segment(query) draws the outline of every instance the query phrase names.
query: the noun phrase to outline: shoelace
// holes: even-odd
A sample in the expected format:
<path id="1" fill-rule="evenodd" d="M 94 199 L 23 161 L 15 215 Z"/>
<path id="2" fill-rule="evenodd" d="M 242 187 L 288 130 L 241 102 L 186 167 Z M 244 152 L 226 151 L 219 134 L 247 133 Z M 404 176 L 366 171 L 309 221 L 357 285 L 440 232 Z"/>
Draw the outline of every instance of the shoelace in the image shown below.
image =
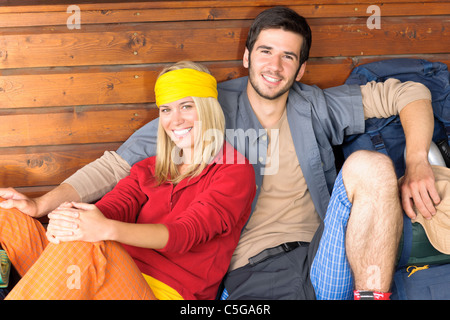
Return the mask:
<path id="1" fill-rule="evenodd" d="M 425 265 L 421 267 L 413 266 L 408 266 L 406 270 L 406 271 L 411 273 L 409 273 L 408 277 L 409 277 L 416 272 L 420 270 L 428 269 L 430 267 L 427 265 Z M 410 268 L 412 268 L 411 271 L 410 270 Z"/>

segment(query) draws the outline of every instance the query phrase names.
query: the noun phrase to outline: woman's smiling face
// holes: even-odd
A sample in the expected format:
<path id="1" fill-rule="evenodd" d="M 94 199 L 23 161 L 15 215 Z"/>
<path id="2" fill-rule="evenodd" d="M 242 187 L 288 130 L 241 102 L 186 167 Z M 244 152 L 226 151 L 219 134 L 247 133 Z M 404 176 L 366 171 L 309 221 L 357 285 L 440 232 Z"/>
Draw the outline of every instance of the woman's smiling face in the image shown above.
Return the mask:
<path id="1" fill-rule="evenodd" d="M 186 97 L 173 102 L 167 103 L 159 107 L 160 111 L 160 121 L 162 126 L 166 133 L 179 148 L 184 150 L 187 149 L 192 150 L 194 146 L 195 138 L 194 132 L 196 132 L 195 128 L 198 124 L 198 112 L 194 100 L 190 97 Z"/>

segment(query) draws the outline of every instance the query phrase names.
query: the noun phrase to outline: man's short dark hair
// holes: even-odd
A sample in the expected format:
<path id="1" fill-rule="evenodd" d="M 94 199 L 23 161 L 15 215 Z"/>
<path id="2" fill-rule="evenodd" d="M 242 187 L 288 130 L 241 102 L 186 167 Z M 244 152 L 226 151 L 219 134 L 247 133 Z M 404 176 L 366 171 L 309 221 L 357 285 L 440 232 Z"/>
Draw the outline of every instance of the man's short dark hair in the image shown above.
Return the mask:
<path id="1" fill-rule="evenodd" d="M 255 19 L 249 31 L 246 43 L 247 49 L 251 52 L 256 41 L 261 31 L 268 29 L 280 29 L 293 32 L 302 36 L 303 38 L 303 42 L 300 54 L 300 66 L 309 59 L 309 53 L 311 45 L 311 30 L 305 18 L 301 16 L 293 10 L 285 7 L 274 7 L 261 12 Z"/>

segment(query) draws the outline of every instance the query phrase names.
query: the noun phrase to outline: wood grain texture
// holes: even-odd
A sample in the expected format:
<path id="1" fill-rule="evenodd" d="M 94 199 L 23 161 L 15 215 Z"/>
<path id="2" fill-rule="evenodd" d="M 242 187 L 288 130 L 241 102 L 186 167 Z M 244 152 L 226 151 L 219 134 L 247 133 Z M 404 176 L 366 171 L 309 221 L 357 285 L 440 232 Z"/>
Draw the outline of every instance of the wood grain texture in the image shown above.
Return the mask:
<path id="1" fill-rule="evenodd" d="M 32 113 L 18 114 L 14 113 L 0 116 L 0 135 L 2 139 L 1 147 L 28 146 L 72 144 L 81 144 L 113 142 L 118 142 L 123 141 L 131 135 L 136 130 L 146 123 L 157 117 L 159 111 L 154 107 L 116 108 L 112 105 L 111 108 L 69 108 L 57 109 L 54 111 L 43 113 Z"/>
<path id="2" fill-rule="evenodd" d="M 137 64 L 150 64 L 175 62 L 180 60 L 207 61 L 219 61 L 240 60 L 244 51 L 246 36 L 250 22 L 245 20 L 220 21 L 176 22 L 110 26 L 106 25 L 88 25 L 77 31 L 68 30 L 65 26 L 53 27 L 13 28 L 0 34 L 0 68 L 60 67 Z M 323 57 L 402 54 L 416 53 L 425 54 L 449 52 L 448 42 L 439 40 L 449 38 L 450 18 L 443 16 L 431 16 L 427 17 L 386 17 L 381 20 L 382 29 L 368 29 L 366 18 L 333 18 L 311 19 L 310 23 L 314 39 L 310 54 L 311 57 Z M 206 44 L 209 50 L 202 50 Z"/>
<path id="3" fill-rule="evenodd" d="M 187 2 L 176 9 L 170 7 L 171 2 L 161 3 L 150 3 L 146 6 L 130 3 L 126 6 L 120 6 L 109 3 L 105 4 L 89 5 L 77 4 L 82 13 L 81 20 L 83 24 L 130 23 L 168 21 L 184 21 L 254 19 L 258 13 L 270 7 L 273 2 L 268 5 L 264 3 L 258 6 L 253 2 L 244 1 L 237 6 L 229 6 L 229 2 L 197 3 L 197 8 L 191 1 Z M 21 27 L 26 26 L 65 25 L 74 11 L 68 10 L 68 5 L 43 7 L 39 10 L 49 10 L 44 12 L 22 12 L 22 7 L 16 7 L 15 11 L 6 7 L 0 8 L 0 27 Z M 367 17 L 371 15 L 367 11 L 368 3 L 342 4 L 305 4 L 298 5 L 290 1 L 286 1 L 285 5 L 291 8 L 307 18 L 342 17 Z M 378 3 L 384 17 L 399 16 L 417 16 L 446 15 L 450 13 L 450 4 L 445 2 L 436 3 L 416 2 L 418 3 Z"/>
<path id="4" fill-rule="evenodd" d="M 62 145 L 63 146 L 29 147 L 23 148 L 17 147 L 5 149 L 0 155 L 0 162 L 2 165 L 2 170 L 0 170 L 0 187 L 7 187 L 13 185 L 17 187 L 25 187 L 30 186 L 39 187 L 43 186 L 56 185 L 71 175 L 80 167 L 93 161 L 102 155 L 105 150 L 116 150 L 120 144 L 118 143 L 106 143 L 104 144 Z M 16 184 L 19 180 L 23 184 Z"/>

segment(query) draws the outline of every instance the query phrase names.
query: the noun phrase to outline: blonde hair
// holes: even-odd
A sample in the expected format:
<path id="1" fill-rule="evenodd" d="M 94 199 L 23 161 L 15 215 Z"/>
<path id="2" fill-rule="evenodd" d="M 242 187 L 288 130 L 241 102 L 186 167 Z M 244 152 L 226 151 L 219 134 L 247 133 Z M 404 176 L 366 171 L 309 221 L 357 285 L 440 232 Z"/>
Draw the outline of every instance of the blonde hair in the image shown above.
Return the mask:
<path id="1" fill-rule="evenodd" d="M 178 183 L 185 178 L 198 176 L 204 169 L 214 158 L 222 148 L 224 142 L 225 120 L 222 109 L 217 99 L 209 97 L 208 98 L 192 97 L 196 107 L 201 131 L 196 129 L 194 140 L 194 154 L 192 163 L 186 169 L 182 174 L 178 171 L 177 164 L 174 157 L 179 157 L 182 151 L 171 139 L 162 127 L 160 122 L 158 128 L 155 176 L 158 186 L 167 181 L 174 183 Z M 210 74 L 209 70 L 202 65 L 188 61 L 181 61 L 171 66 L 164 68 L 159 75 L 175 70 L 187 68 L 205 72 Z M 204 141 L 206 137 L 208 141 Z"/>

